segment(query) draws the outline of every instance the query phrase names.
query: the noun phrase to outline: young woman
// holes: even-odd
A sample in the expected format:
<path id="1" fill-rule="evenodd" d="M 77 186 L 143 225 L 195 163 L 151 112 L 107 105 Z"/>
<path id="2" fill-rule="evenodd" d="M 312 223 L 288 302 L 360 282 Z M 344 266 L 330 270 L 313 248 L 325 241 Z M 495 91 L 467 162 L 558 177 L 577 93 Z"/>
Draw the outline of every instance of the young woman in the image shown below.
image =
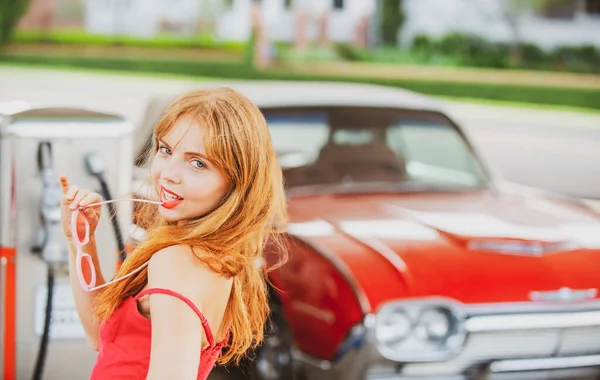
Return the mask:
<path id="1" fill-rule="evenodd" d="M 66 237 L 84 244 L 71 243 L 71 277 L 77 309 L 88 339 L 99 354 L 91 375 L 91 379 L 205 379 L 216 363 L 238 362 L 247 351 L 261 342 L 268 311 L 265 269 L 261 264 L 264 244 L 278 241 L 286 222 L 285 198 L 282 177 L 264 117 L 256 106 L 240 94 L 230 89 L 212 89 L 191 92 L 175 100 L 168 108 L 155 128 L 153 154 L 149 154 L 152 189 L 159 204 L 143 204 L 137 217 L 147 228 L 148 233 L 123 264 L 113 281 L 107 285 L 101 274 L 95 246 L 94 233 L 101 212 L 100 195 L 69 184 L 67 178 L 61 177 L 63 189 L 63 223 Z M 80 262 L 76 258 L 81 249 L 91 257 L 99 288 L 83 289 L 76 274 Z M 85 220 L 89 225 L 87 241 Z M 286 251 L 281 250 L 281 262 Z"/>

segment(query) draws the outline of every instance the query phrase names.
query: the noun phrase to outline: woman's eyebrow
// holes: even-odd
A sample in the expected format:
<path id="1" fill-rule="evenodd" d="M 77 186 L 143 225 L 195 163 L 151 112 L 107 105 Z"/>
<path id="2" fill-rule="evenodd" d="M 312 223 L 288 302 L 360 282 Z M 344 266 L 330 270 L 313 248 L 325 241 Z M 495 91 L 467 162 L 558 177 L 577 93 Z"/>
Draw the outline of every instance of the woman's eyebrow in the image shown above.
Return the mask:
<path id="1" fill-rule="evenodd" d="M 172 148 L 171 147 L 165 140 L 161 139 L 159 139 L 158 142 L 164 145 L 168 148 Z"/>
<path id="2" fill-rule="evenodd" d="M 190 156 L 197 156 L 202 158 L 210 162 L 210 160 L 206 154 L 205 153 L 195 152 L 186 152 L 183 154 Z M 159 142 L 167 147 L 167 148 L 172 149 L 168 143 L 162 139 L 159 139 Z"/>
<path id="3" fill-rule="evenodd" d="M 208 160 L 208 156 L 207 158 L 206 154 L 198 152 L 186 152 L 183 154 L 193 156 L 198 156 L 204 158 Z"/>

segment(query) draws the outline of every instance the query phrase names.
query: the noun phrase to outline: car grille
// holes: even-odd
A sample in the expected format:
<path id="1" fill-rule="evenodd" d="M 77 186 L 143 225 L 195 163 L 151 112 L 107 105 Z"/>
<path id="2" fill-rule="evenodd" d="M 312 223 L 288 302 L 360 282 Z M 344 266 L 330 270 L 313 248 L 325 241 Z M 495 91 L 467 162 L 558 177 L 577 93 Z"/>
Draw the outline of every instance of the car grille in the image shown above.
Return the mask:
<path id="1" fill-rule="evenodd" d="M 497 360 L 508 359 L 542 358 L 596 354 L 600 353 L 600 325 L 590 327 L 583 327 L 502 331 L 483 331 L 470 334 L 464 348 L 461 353 L 447 361 L 437 363 L 420 363 L 408 364 L 403 367 L 402 374 L 410 376 L 437 375 L 463 373 L 479 364 L 492 362 Z"/>
<path id="2" fill-rule="evenodd" d="M 595 354 L 600 353 L 600 327 L 581 327 L 579 328 L 574 328 L 564 331 L 561 345 L 558 351 L 558 355 L 561 356 L 585 354 Z"/>

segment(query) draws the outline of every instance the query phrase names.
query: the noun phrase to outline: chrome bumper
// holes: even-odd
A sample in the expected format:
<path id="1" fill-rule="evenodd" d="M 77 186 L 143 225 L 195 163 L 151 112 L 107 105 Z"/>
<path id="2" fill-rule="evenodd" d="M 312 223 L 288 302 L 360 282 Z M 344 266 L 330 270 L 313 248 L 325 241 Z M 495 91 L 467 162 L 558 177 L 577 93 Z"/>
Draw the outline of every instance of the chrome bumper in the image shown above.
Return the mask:
<path id="1" fill-rule="evenodd" d="M 298 351 L 295 356 L 302 364 L 310 380 L 332 379 L 347 380 L 400 380 L 423 379 L 453 380 L 476 379 L 569 379 L 600 378 L 600 305 L 595 302 L 586 304 L 545 306 L 533 305 L 507 305 L 469 307 L 466 324 L 468 336 L 461 352 L 447 361 L 415 363 L 397 363 L 384 358 L 377 352 L 373 328 L 369 322 L 370 318 L 365 319 L 366 323 L 360 326 L 365 333 L 359 348 L 350 350 L 335 361 L 319 360 Z"/>

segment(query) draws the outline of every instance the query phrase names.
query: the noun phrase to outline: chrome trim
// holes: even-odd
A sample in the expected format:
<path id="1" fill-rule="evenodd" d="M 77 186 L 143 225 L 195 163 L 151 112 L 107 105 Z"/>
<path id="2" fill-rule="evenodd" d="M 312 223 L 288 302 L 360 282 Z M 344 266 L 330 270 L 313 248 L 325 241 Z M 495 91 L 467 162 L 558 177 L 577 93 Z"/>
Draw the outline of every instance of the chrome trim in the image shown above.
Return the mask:
<path id="1" fill-rule="evenodd" d="M 332 367 L 332 362 L 328 360 L 324 360 L 313 356 L 298 349 L 294 348 L 292 351 L 292 355 L 295 359 L 300 361 L 313 367 L 318 368 L 324 371 L 329 371 Z"/>
<path id="2" fill-rule="evenodd" d="M 512 240 L 502 241 L 492 239 L 488 240 L 485 240 L 472 240 L 468 241 L 467 246 L 468 249 L 474 251 L 480 251 L 493 252 L 503 254 L 507 254 L 527 256 L 540 256 L 548 254 L 566 251 L 570 251 L 581 248 L 573 242 L 563 241 L 548 243 L 542 243 L 534 241 L 525 242 Z"/>
<path id="3" fill-rule="evenodd" d="M 440 307 L 449 311 L 456 320 L 455 328 L 453 333 L 449 335 L 445 350 L 437 353 L 433 350 L 423 350 L 419 353 L 395 350 L 388 347 L 376 338 L 374 344 L 380 355 L 386 359 L 396 362 L 409 362 L 413 363 L 436 362 L 447 360 L 455 356 L 461 352 L 466 341 L 467 333 L 465 322 L 468 316 L 464 312 L 460 303 L 448 298 L 440 297 L 429 297 L 421 299 L 412 299 L 388 302 L 381 305 L 377 311 L 376 317 L 390 313 L 397 309 L 401 309 L 406 313 L 412 324 L 411 328 L 414 330 L 419 324 L 423 311 L 432 307 Z M 378 327 L 375 323 L 374 330 Z"/>
<path id="4" fill-rule="evenodd" d="M 8 261 L 6 257 L 2 256 L 0 259 L 0 348 L 4 349 L 5 343 L 5 319 L 6 289 L 6 276 Z M 4 372 L 5 363 L 4 362 L 4 355 L 0 355 L 0 376 L 3 376 Z"/>
<path id="5" fill-rule="evenodd" d="M 466 329 L 470 332 L 500 331 L 507 330 L 546 329 L 557 329 L 575 327 L 588 327 L 600 325 L 600 311 L 584 311 L 580 312 L 557 313 L 553 314 L 545 313 L 530 315 L 514 314 L 516 315 L 500 315 L 478 316 L 468 318 L 466 322 Z"/>
<path id="6" fill-rule="evenodd" d="M 566 307 L 568 307 L 569 312 L 600 310 L 600 298 L 595 300 L 575 302 L 554 302 L 550 303 L 540 302 L 516 302 L 494 303 L 472 304 L 462 304 L 463 309 L 469 316 L 490 315 L 499 315 L 523 313 L 544 313 L 555 312 L 557 313 L 564 312 Z"/>
<path id="7" fill-rule="evenodd" d="M 567 287 L 563 287 L 555 291 L 534 291 L 530 292 L 530 298 L 534 301 L 556 301 L 571 302 L 585 300 L 595 299 L 598 293 L 598 288 L 580 289 L 572 289 Z"/>
<path id="8" fill-rule="evenodd" d="M 490 370 L 493 373 L 516 372 L 559 369 L 576 368 L 600 366 L 600 355 L 591 355 L 587 356 L 546 358 L 534 358 L 496 361 L 491 363 Z"/>
<path id="9" fill-rule="evenodd" d="M 385 373 L 381 374 L 368 374 L 365 380 L 472 380 L 465 375 L 451 375 L 429 376 L 425 377 L 419 376 L 407 376 L 391 373 Z"/>
<path id="10" fill-rule="evenodd" d="M 308 239 L 303 238 L 297 235 L 288 235 L 301 242 L 310 248 L 316 253 L 320 255 L 324 258 L 336 269 L 340 272 L 354 293 L 361 309 L 362 314 L 366 314 L 370 312 L 371 308 L 370 302 L 361 286 L 355 278 L 350 270 L 343 261 L 332 251 L 320 244 Z"/>

